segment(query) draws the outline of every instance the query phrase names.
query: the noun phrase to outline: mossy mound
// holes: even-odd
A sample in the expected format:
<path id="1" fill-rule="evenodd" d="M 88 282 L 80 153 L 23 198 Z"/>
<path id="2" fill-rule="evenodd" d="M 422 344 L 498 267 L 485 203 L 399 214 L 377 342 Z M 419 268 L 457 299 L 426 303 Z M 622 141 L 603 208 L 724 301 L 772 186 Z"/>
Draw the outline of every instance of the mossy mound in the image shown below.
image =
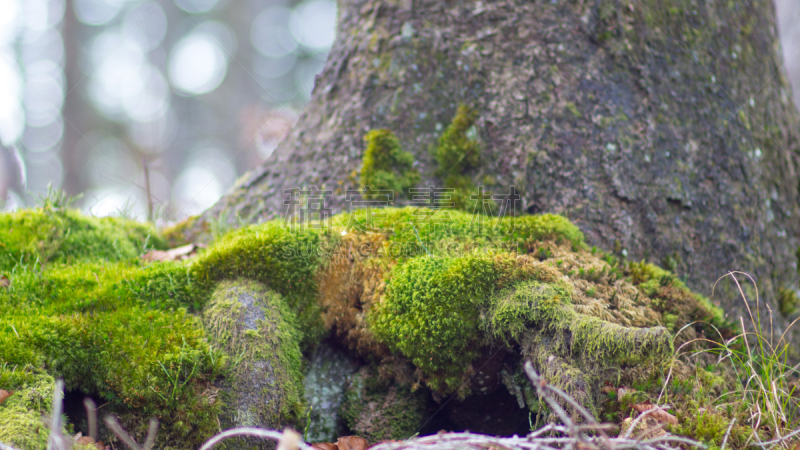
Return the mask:
<path id="1" fill-rule="evenodd" d="M 146 226 L 123 221 L 85 217 L 73 211 L 39 209 L 0 216 L 7 228 L 0 235 L 0 244 L 16 252 L 0 269 L 11 285 L 0 288 L 0 360 L 10 371 L 30 366 L 64 379 L 68 388 L 94 394 L 112 403 L 126 424 L 142 423 L 129 431 L 142 434 L 148 415 L 160 417 L 159 446 L 189 448 L 219 430 L 218 416 L 237 400 L 218 394 L 216 386 L 235 385 L 243 353 L 233 348 L 245 344 L 247 361 L 268 362 L 282 391 L 274 396 L 268 416 L 277 423 L 300 424 L 304 416 L 300 352 L 312 350 L 326 334 L 374 362 L 374 370 L 390 373 L 397 364 L 413 367 L 407 374 L 383 377 L 388 386 L 431 387 L 435 398 L 454 392 L 466 397 L 475 360 L 485 348 L 508 347 L 518 360 L 528 356 L 542 369 L 557 360 L 550 377 L 576 395 L 569 380 L 600 381 L 596 374 L 625 374 L 629 367 L 660 367 L 671 355 L 671 333 L 697 319 L 723 326 L 721 313 L 667 272 L 650 265 L 626 263 L 586 247 L 581 232 L 563 217 L 552 215 L 493 218 L 452 211 L 388 208 L 335 216 L 329 228 L 271 222 L 230 231 L 190 261 L 145 263 L 139 256 L 148 248 L 164 246 Z M 235 279 L 251 287 L 263 317 L 255 329 L 242 329 L 238 314 L 249 308 L 222 298 Z M 587 388 L 584 400 L 591 407 L 597 402 L 597 391 Z M 691 325 L 690 333 L 704 333 L 707 325 Z"/>
<path id="2" fill-rule="evenodd" d="M 162 421 L 157 446 L 184 448 L 195 446 L 220 430 L 218 416 L 225 406 L 213 383 L 225 377 L 235 378 L 240 355 L 232 355 L 223 338 L 209 343 L 209 337 L 219 337 L 219 319 L 210 319 L 205 327 L 200 317 L 220 282 L 244 278 L 275 287 L 269 298 L 281 298 L 267 303 L 275 323 L 265 316 L 265 324 L 281 329 L 279 347 L 270 338 L 250 347 L 253 357 L 282 349 L 277 356 L 289 374 L 280 380 L 281 394 L 275 423 L 297 423 L 302 404 L 299 343 L 309 347 L 324 333 L 314 280 L 320 257 L 283 254 L 284 247 L 316 248 L 323 232 L 292 233 L 277 223 L 231 232 L 195 260 L 183 262 L 147 262 L 140 258 L 148 249 L 165 247 L 149 226 L 114 218 L 96 219 L 65 208 L 44 208 L 1 215 L 0 246 L 8 250 L 0 274 L 9 284 L 0 286 L 0 362 L 12 370 L 28 366 L 46 370 L 51 376 L 65 379 L 66 388 L 94 395 L 110 403 L 106 410 L 113 410 L 135 437 L 146 432 L 147 417 L 156 416 Z M 294 380 L 295 389 L 291 389 L 287 380 Z"/>
<path id="3" fill-rule="evenodd" d="M 82 261 L 101 259 L 108 261 L 119 261 L 137 257 L 149 248 L 164 248 L 165 244 L 152 227 L 126 219 L 111 217 L 97 218 L 84 216 L 76 211 L 65 209 L 57 209 L 47 204 L 44 208 L 0 214 L 0 271 L 9 271 L 18 266 L 40 266 L 52 263 L 70 263 Z"/>
<path id="4" fill-rule="evenodd" d="M 708 322 L 725 327 L 720 310 L 693 293 L 672 275 L 652 265 L 626 263 L 587 247 L 579 230 L 560 216 L 544 215 L 499 219 L 470 215 L 455 211 L 417 211 L 407 208 L 337 217 L 333 224 L 349 228 L 340 248 L 321 273 L 320 283 L 329 288 L 321 294 L 327 323 L 341 338 L 358 351 L 381 354 L 398 353 L 409 359 L 419 371 L 420 380 L 442 395 L 461 389 L 460 396 L 470 394 L 463 377 L 475 370 L 472 364 L 483 348 L 501 344 L 513 347 L 528 341 L 532 329 L 548 340 L 548 355 L 524 354 L 544 367 L 541 357 L 555 356 L 568 362 L 562 369 L 591 373 L 619 372 L 626 367 L 641 365 L 659 367 L 670 360 L 673 350 L 671 333 L 686 324 L 698 320 L 704 323 L 693 326 L 696 333 L 707 332 Z M 546 347 L 540 343 L 530 347 L 538 352 Z M 598 396 L 594 393 L 585 399 L 590 405 Z"/>

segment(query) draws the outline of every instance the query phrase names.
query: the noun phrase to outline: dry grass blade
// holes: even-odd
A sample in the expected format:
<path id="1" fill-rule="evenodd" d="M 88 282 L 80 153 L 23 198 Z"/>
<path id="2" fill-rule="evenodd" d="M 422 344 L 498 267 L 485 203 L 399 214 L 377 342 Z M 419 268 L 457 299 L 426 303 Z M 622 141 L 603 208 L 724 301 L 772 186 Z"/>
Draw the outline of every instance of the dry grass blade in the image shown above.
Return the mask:
<path id="1" fill-rule="evenodd" d="M 56 381 L 55 386 L 51 411 L 51 420 L 50 429 L 51 431 L 47 446 L 47 450 L 57 450 L 66 449 L 66 443 L 60 431 L 61 427 L 60 422 L 62 410 L 63 398 L 64 381 L 60 379 Z"/>
<path id="2" fill-rule="evenodd" d="M 92 439 L 96 441 L 98 437 L 97 416 L 97 410 L 95 402 L 88 397 L 84 399 L 84 405 L 87 412 L 87 419 L 88 423 L 89 435 Z"/>
<path id="3" fill-rule="evenodd" d="M 148 434 L 142 447 L 143 450 L 150 450 L 153 446 L 155 444 L 155 440 L 158 429 L 159 421 L 155 418 L 151 418 L 149 424 Z"/>
<path id="4" fill-rule="evenodd" d="M 142 448 L 122 427 L 119 423 L 116 417 L 110 415 L 105 417 L 104 421 L 106 424 L 122 442 L 132 450 L 142 450 Z"/>
<path id="5" fill-rule="evenodd" d="M 262 439 L 269 439 L 280 442 L 284 437 L 284 433 L 272 430 L 266 430 L 258 428 L 246 427 L 236 428 L 225 431 L 217 435 L 205 442 L 199 450 L 209 450 L 224 440 L 236 437 L 254 437 Z M 302 442 L 296 443 L 296 447 L 302 450 L 310 450 L 313 448 Z"/>

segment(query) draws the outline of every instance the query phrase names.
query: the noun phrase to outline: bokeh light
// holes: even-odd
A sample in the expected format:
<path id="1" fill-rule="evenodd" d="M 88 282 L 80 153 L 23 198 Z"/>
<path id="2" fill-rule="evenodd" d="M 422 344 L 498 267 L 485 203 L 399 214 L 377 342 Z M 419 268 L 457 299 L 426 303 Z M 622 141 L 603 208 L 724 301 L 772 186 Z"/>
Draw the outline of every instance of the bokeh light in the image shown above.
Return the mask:
<path id="1" fill-rule="evenodd" d="M 213 35 L 198 29 L 185 37 L 175 45 L 170 56 L 169 65 L 169 75 L 172 85 L 182 93 L 195 95 L 207 93 L 217 88 L 225 77 L 227 70 L 227 60 L 225 52 Z"/>
<path id="2" fill-rule="evenodd" d="M 160 224 L 198 213 L 221 197 L 240 175 L 271 156 L 310 95 L 315 75 L 322 69 L 335 34 L 336 6 L 335 0 L 71 0 L 0 0 L 0 140 L 11 146 L 11 157 L 0 157 L 0 197 L 4 208 L 33 204 L 52 185 L 73 194 L 84 193 L 81 205 L 84 211 L 99 215 L 122 214 L 143 218 L 149 209 L 158 210 Z M 146 180 L 150 186 L 150 198 L 146 193 Z"/>

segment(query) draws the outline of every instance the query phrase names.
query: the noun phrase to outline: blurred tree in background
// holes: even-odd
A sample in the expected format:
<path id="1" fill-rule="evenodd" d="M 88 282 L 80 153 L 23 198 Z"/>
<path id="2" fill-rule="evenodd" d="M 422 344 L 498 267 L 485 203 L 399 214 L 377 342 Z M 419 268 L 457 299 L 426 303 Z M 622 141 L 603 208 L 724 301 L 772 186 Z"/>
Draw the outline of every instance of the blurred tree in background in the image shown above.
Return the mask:
<path id="1" fill-rule="evenodd" d="M 334 37 L 337 4 L 332 0 L 160 0 L 0 0 L 0 140 L 15 147 L 0 154 L 0 193 L 7 209 L 29 204 L 51 184 L 73 194 L 84 193 L 82 209 L 97 215 L 122 214 L 172 220 L 195 214 L 214 203 L 240 174 L 266 159 L 291 126 L 296 113 L 308 100 L 316 75 L 323 66 Z"/>

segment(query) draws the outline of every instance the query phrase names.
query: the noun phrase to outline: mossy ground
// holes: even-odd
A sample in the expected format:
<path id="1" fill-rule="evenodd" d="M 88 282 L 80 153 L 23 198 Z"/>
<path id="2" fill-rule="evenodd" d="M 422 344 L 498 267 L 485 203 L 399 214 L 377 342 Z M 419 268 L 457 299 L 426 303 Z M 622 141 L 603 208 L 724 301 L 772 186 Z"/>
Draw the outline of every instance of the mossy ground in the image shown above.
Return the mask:
<path id="1" fill-rule="evenodd" d="M 627 382 L 656 379 L 671 360 L 674 332 L 693 322 L 675 342 L 681 344 L 727 326 L 720 310 L 689 290 L 670 273 L 646 263 L 630 263 L 587 247 L 579 230 L 561 216 L 547 215 L 495 218 L 458 212 L 389 208 L 333 217 L 332 228 L 297 229 L 275 221 L 230 231 L 191 261 L 146 263 L 139 257 L 147 248 L 165 246 L 147 226 L 114 219 L 87 218 L 71 211 L 38 209 L 4 215 L 0 244 L 15 255 L 4 260 L 0 271 L 11 283 L 0 289 L 0 357 L 5 371 L 27 368 L 65 379 L 69 388 L 100 396 L 124 414 L 129 425 L 152 414 L 162 419 L 161 446 L 188 447 L 218 431 L 217 418 L 224 402 L 215 397 L 212 383 L 231 373 L 234 355 L 209 343 L 210 330 L 229 314 L 215 314 L 204 326 L 199 313 L 213 311 L 212 292 L 226 280 L 248 279 L 269 288 L 277 314 L 293 324 L 278 335 L 280 355 L 291 373 L 283 381 L 296 384 L 279 413 L 289 422 L 300 414 L 299 351 L 311 349 L 327 333 L 374 362 L 387 382 L 416 389 L 426 384 L 438 395 L 450 393 L 470 394 L 463 381 L 472 372 L 477 350 L 488 345 L 535 349 L 524 353 L 542 368 L 556 360 L 553 381 L 569 389 L 571 380 Z M 585 399 L 600 414 L 622 410 L 619 405 L 609 407 L 595 386 Z M 684 431 L 697 434 L 709 427 L 699 422 Z M 406 371 L 393 370 L 399 364 L 414 368 Z"/>

